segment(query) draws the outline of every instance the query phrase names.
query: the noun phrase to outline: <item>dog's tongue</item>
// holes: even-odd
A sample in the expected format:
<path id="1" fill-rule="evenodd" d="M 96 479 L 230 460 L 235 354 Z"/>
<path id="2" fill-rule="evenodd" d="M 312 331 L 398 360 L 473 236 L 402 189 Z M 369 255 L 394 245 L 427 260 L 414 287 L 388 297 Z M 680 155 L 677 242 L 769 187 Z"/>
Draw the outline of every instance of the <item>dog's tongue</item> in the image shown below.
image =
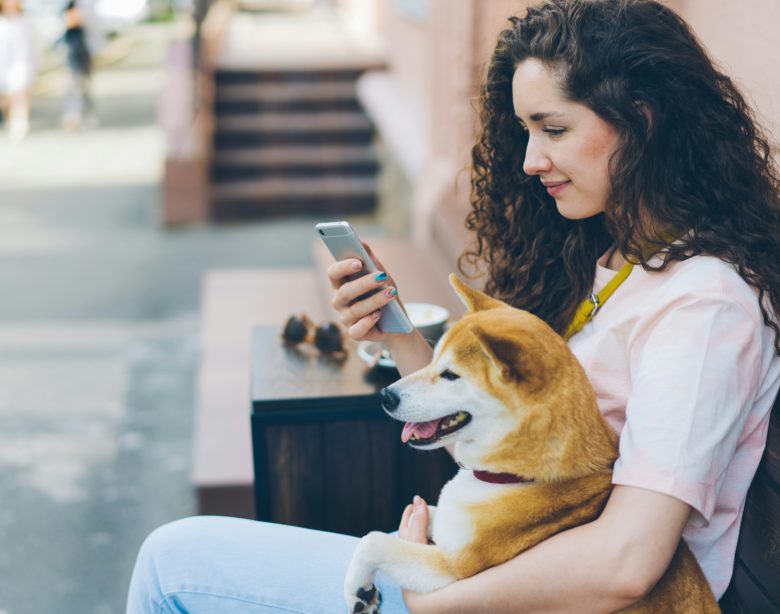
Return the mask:
<path id="1" fill-rule="evenodd" d="M 440 419 L 430 421 L 417 423 L 413 422 L 407 422 L 403 429 L 401 437 L 403 443 L 407 443 L 415 432 L 421 439 L 427 439 L 431 437 L 435 434 Z"/>

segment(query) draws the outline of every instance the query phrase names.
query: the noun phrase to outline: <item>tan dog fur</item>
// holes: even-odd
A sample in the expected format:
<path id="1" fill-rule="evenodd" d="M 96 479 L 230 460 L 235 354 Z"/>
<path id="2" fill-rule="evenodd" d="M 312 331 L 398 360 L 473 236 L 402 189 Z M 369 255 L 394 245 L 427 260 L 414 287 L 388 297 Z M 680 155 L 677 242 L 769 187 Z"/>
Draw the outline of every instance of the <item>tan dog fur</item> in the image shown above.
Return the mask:
<path id="1" fill-rule="evenodd" d="M 490 484 L 477 480 L 470 469 L 462 469 L 442 490 L 437 507 L 430 507 L 433 545 L 414 544 L 382 533 L 370 533 L 360 541 L 347 574 L 344 592 L 349 611 L 379 612 L 379 594 L 372 589 L 375 572 L 380 570 L 403 587 L 425 593 L 506 561 L 552 535 L 598 518 L 610 495 L 612 466 L 617 456 L 617 437 L 601 417 L 589 380 L 565 341 L 541 320 L 476 291 L 451 275 L 450 282 L 468 308 L 467 314 L 448 331 L 436 347 L 431 365 L 402 379 L 387 389 L 399 399 L 399 406 L 387 412 L 397 420 L 424 422 L 465 411 L 472 417 L 465 426 L 421 449 L 430 449 L 454 443 L 454 458 L 468 468 L 523 476 L 534 481 L 516 484 Z M 682 540 L 668 571 L 645 599 L 624 611 L 631 612 L 720 612 L 702 571 Z M 447 370 L 457 376 L 456 382 L 441 377 Z"/>

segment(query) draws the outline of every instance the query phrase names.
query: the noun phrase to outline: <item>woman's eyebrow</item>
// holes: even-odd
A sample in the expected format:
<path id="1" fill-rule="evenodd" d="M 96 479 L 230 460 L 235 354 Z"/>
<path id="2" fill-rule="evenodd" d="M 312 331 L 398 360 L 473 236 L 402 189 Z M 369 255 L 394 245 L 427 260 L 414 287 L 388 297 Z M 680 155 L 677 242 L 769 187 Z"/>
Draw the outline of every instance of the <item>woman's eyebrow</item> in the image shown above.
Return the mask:
<path id="1" fill-rule="evenodd" d="M 558 118 L 566 116 L 562 113 L 554 112 L 538 112 L 531 115 L 530 118 L 531 120 L 536 122 L 541 121 L 545 119 L 552 118 Z"/>
<path id="2" fill-rule="evenodd" d="M 529 115 L 529 120 L 535 122 L 539 122 L 549 118 L 564 118 L 566 114 L 558 112 L 537 112 Z M 515 114 L 516 118 L 522 123 L 524 123 L 523 119 L 519 114 Z"/>

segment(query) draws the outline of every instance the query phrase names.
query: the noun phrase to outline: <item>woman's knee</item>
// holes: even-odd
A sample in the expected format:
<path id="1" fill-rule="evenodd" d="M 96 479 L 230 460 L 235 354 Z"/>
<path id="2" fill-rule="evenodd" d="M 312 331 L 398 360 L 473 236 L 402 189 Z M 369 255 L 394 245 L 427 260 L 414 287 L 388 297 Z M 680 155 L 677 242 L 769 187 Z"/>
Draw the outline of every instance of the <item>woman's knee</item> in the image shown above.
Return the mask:
<path id="1" fill-rule="evenodd" d="M 176 590 L 176 586 L 187 581 L 190 556 L 193 548 L 199 544 L 199 538 L 210 521 L 207 517 L 191 517 L 171 522 L 156 529 L 149 534 L 139 550 L 130 584 L 127 610 L 128 614 L 139 614 L 149 612 L 158 612 L 166 594 Z"/>

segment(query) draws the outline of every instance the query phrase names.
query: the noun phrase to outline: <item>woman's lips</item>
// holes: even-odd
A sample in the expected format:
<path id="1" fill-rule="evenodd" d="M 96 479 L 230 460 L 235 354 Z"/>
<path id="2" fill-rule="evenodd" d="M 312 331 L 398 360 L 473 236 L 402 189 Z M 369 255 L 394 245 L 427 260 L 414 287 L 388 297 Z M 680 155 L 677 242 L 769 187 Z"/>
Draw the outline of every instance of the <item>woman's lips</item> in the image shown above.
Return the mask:
<path id="1" fill-rule="evenodd" d="M 570 181 L 562 181 L 558 182 L 543 182 L 543 184 L 546 188 L 548 192 L 551 196 L 555 197 L 563 191 L 570 183 Z"/>

